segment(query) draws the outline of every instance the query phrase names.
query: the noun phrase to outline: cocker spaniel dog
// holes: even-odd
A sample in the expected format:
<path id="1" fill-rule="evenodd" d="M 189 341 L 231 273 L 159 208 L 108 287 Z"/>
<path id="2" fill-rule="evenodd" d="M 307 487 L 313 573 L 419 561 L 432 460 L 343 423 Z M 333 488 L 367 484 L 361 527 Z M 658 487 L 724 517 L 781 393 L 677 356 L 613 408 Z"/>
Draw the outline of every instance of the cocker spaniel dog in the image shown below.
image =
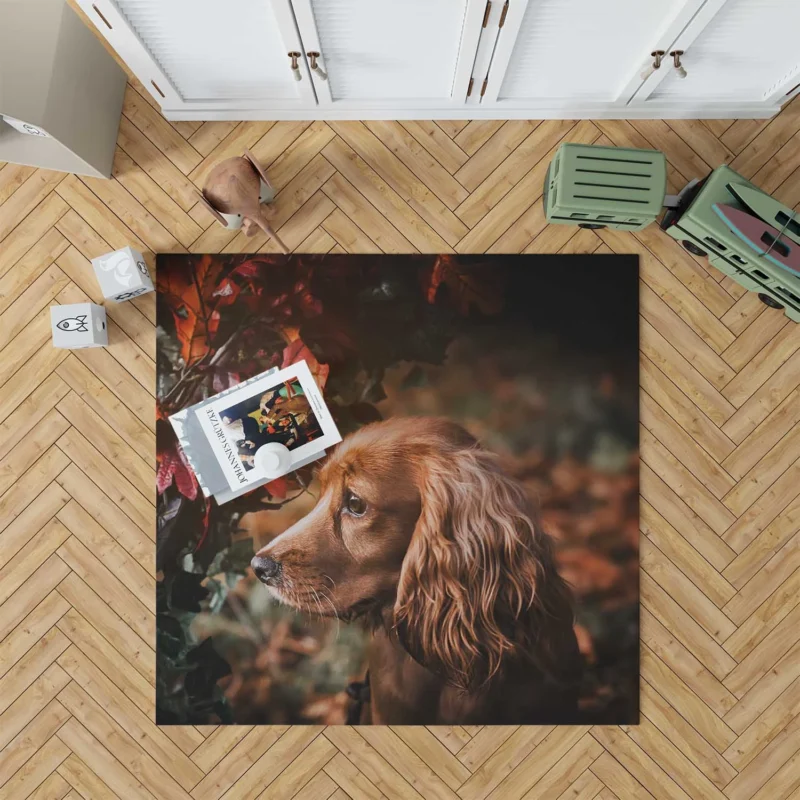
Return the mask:
<path id="1" fill-rule="evenodd" d="M 365 621 L 373 631 L 368 660 L 369 689 L 358 708 L 358 722 L 378 724 L 548 724 L 575 722 L 581 661 L 574 632 L 570 590 L 556 571 L 550 538 L 538 527 L 527 494 L 461 426 L 441 418 L 399 418 L 366 426 L 345 439 L 327 460 L 320 474 L 321 496 L 314 510 L 258 552 L 251 563 L 256 574 L 280 600 L 303 611 Z"/>

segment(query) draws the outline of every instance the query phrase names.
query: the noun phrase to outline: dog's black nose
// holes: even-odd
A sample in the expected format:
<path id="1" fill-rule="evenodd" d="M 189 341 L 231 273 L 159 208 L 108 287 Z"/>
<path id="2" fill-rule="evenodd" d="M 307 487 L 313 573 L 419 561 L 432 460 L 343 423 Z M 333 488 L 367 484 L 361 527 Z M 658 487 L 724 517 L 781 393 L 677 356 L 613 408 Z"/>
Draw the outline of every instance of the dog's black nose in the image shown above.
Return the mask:
<path id="1" fill-rule="evenodd" d="M 254 572 L 260 581 L 267 583 L 273 581 L 279 574 L 281 570 L 281 564 L 268 557 L 255 555 L 251 561 L 251 566 Z"/>

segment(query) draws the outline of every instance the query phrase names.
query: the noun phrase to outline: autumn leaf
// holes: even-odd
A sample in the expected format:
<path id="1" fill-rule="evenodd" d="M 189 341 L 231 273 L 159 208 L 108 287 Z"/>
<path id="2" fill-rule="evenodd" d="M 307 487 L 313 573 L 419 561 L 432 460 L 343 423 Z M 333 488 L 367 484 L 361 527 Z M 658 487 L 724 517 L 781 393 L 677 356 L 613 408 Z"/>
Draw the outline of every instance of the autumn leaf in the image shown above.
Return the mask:
<path id="1" fill-rule="evenodd" d="M 179 492 L 189 500 L 195 500 L 197 496 L 198 484 L 195 476 L 183 452 L 178 443 L 174 442 L 170 448 L 158 454 L 158 466 L 156 480 L 158 494 L 162 494 L 170 486 L 174 483 Z"/>
<path id="2" fill-rule="evenodd" d="M 219 283 L 213 293 L 217 309 L 234 304 L 243 305 L 250 313 L 259 313 L 276 320 L 287 319 L 297 317 L 311 317 L 321 313 L 322 307 L 318 299 L 310 293 L 307 275 L 291 282 L 286 279 L 291 278 L 282 265 L 277 265 L 271 257 L 256 256 L 245 260 L 232 269 Z"/>
<path id="3" fill-rule="evenodd" d="M 157 280 L 159 294 L 167 303 L 173 315 L 182 358 L 186 366 L 190 366 L 205 357 L 211 348 L 211 341 L 219 325 L 219 315 L 214 313 L 215 302 L 213 295 L 216 288 L 216 280 L 222 268 L 222 260 L 216 256 L 204 255 L 196 261 L 190 261 L 184 269 L 174 268 L 158 273 Z"/>
<path id="4" fill-rule="evenodd" d="M 265 488 L 271 497 L 282 500 L 286 498 L 288 490 L 288 482 L 285 477 L 281 477 L 268 482 L 265 486 Z"/>
<path id="5" fill-rule="evenodd" d="M 465 315 L 469 313 L 470 307 L 474 306 L 485 314 L 494 314 L 499 312 L 503 305 L 503 288 L 501 276 L 496 268 L 486 265 L 464 263 L 462 259 L 444 255 L 436 259 L 427 289 L 427 299 L 430 304 L 436 302 L 438 291 L 443 284 L 447 287 L 460 312 Z"/>
<path id="6" fill-rule="evenodd" d="M 286 328 L 282 331 L 290 343 L 284 348 L 281 369 L 288 367 L 301 361 L 305 360 L 313 377 L 319 388 L 323 390 L 329 374 L 330 368 L 328 364 L 321 364 L 300 337 L 296 328 Z"/>

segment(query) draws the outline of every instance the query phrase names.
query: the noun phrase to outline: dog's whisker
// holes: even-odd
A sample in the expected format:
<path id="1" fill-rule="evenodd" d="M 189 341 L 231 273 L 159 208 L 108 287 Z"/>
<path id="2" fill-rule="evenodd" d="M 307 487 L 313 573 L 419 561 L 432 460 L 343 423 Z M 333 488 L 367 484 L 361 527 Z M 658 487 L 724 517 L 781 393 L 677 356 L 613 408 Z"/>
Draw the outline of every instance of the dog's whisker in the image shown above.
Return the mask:
<path id="1" fill-rule="evenodd" d="M 323 590 L 322 596 L 329 604 L 334 615 L 336 619 L 337 625 L 336 637 L 339 638 L 340 632 L 341 623 L 339 615 L 337 610 L 332 600 Z"/>

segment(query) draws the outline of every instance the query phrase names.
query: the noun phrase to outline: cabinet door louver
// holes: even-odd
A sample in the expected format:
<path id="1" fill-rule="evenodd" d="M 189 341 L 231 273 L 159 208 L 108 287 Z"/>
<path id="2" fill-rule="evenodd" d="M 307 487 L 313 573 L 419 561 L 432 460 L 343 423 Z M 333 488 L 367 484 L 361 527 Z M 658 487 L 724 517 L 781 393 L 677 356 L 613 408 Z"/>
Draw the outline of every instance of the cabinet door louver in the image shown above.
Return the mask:
<path id="1" fill-rule="evenodd" d="M 650 95 L 650 102 L 657 100 L 678 102 L 687 100 L 706 99 L 713 101 L 732 99 L 739 101 L 760 101 L 788 82 L 800 69 L 800 0 L 728 0 L 688 47 L 682 59 L 688 77 L 680 80 L 673 69 Z"/>
<path id="2" fill-rule="evenodd" d="M 329 77 L 330 94 L 333 101 L 376 101 L 449 99 L 452 94 L 468 0 L 325 0 L 309 0 L 324 65 Z M 301 19 L 299 28 L 304 41 L 308 44 Z"/>
<path id="3" fill-rule="evenodd" d="M 599 102 L 616 100 L 632 75 L 640 71 L 649 53 L 656 45 L 659 35 L 683 9 L 684 2 L 649 2 L 641 0 L 614 0 L 613 4 L 601 0 L 529 0 L 513 50 L 498 95 L 498 100 L 558 100 Z"/>
<path id="4" fill-rule="evenodd" d="M 115 0 L 117 7 L 161 70 L 169 79 L 184 101 L 245 100 L 296 100 L 298 91 L 289 71 L 287 51 L 269 0 L 128 0 Z"/>

